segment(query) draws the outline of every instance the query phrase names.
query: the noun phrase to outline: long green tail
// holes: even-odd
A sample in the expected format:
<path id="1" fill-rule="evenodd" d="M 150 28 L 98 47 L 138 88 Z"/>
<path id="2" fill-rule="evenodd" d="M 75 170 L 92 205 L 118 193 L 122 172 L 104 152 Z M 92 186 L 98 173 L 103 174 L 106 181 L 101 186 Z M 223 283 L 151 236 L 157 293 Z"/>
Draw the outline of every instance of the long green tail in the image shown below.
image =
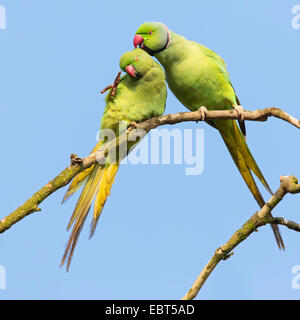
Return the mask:
<path id="1" fill-rule="evenodd" d="M 266 204 L 258 188 L 251 172 L 252 171 L 258 178 L 269 192 L 273 194 L 270 188 L 251 153 L 246 143 L 245 138 L 238 127 L 236 121 L 232 121 L 232 126 L 230 130 L 219 130 L 224 141 L 238 169 L 251 192 L 257 202 L 261 208 Z M 283 251 L 285 247 L 277 225 L 271 224 L 272 229 L 279 249 L 283 249 Z"/>

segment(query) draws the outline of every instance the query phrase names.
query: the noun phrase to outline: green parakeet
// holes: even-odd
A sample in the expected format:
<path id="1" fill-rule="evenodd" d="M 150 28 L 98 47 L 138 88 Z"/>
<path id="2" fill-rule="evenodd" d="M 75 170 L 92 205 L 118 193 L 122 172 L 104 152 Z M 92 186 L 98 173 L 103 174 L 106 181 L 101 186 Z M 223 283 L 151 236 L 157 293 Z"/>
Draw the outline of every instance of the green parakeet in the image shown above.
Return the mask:
<path id="1" fill-rule="evenodd" d="M 238 112 L 242 112 L 238 107 L 240 104 L 230 80 L 226 65 L 222 58 L 212 51 L 204 46 L 189 40 L 169 30 L 164 24 L 157 22 L 148 22 L 141 25 L 137 31 L 134 40 L 134 46 L 142 48 L 151 55 L 156 57 L 164 68 L 168 85 L 171 90 L 181 103 L 191 111 L 195 111 L 203 106 L 210 110 L 223 110 L 236 108 Z M 221 120 L 207 121 L 209 124 L 218 129 L 239 171 L 260 207 L 264 206 L 265 202 L 252 176 L 252 172 L 256 175 L 268 191 L 273 194 L 269 186 L 255 161 L 246 143 L 245 136 L 246 134 L 245 125 L 241 118 L 239 122 L 241 130 L 239 128 L 236 121 L 230 120 Z M 279 248 L 284 248 L 284 244 L 277 226 L 271 225 Z"/>
<path id="2" fill-rule="evenodd" d="M 121 78 L 114 97 L 108 94 L 106 98 L 106 106 L 101 120 L 100 135 L 100 140 L 92 152 L 94 152 L 105 142 L 109 141 L 108 135 L 101 137 L 101 133 L 108 129 L 112 129 L 116 137 L 120 134 L 119 125 L 121 121 L 123 128 L 125 123 L 125 129 L 132 123 L 142 121 L 155 116 L 162 115 L 165 109 L 167 92 L 166 90 L 165 75 L 160 65 L 156 62 L 144 51 L 140 49 L 136 49 L 126 53 L 121 57 L 119 65 L 127 74 Z M 117 154 L 114 163 L 107 158 L 104 166 L 98 163 L 80 173 L 73 179 L 63 200 L 65 201 L 85 183 L 85 185 L 76 205 L 75 209 L 68 225 L 68 230 L 73 226 L 73 228 L 61 263 L 61 267 L 68 257 L 67 268 L 68 271 L 78 238 L 90 209 L 93 200 L 95 197 L 94 209 L 90 237 L 94 233 L 97 223 L 115 178 L 121 159 Z M 139 142 L 128 142 L 127 152 L 135 146 Z"/>

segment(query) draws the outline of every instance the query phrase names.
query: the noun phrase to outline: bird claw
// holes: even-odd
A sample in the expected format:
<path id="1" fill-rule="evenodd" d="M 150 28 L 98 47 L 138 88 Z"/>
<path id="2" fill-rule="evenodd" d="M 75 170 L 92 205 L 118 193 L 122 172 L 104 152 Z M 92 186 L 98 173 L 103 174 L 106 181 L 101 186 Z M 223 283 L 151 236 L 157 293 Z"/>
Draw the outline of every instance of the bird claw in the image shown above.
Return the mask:
<path id="1" fill-rule="evenodd" d="M 71 160 L 71 165 L 75 165 L 77 164 L 81 165 L 83 162 L 83 160 L 76 155 L 78 154 L 71 154 L 70 158 Z"/>
<path id="2" fill-rule="evenodd" d="M 102 94 L 111 89 L 112 89 L 110 93 L 110 97 L 113 98 L 116 94 L 117 88 L 119 84 L 121 81 L 121 75 L 122 71 L 120 71 L 115 79 L 113 84 L 110 85 L 105 88 L 101 91 L 101 95 Z"/>
<path id="3" fill-rule="evenodd" d="M 203 106 L 198 109 L 198 110 L 200 114 L 200 121 L 204 121 L 206 119 L 207 111 L 208 111 L 206 107 Z"/>
<path id="4" fill-rule="evenodd" d="M 241 106 L 234 106 L 234 110 L 238 113 L 238 120 L 243 121 L 244 121 L 244 108 Z"/>
<path id="5" fill-rule="evenodd" d="M 130 122 L 129 126 L 135 129 L 137 129 L 138 128 L 138 124 L 134 121 L 132 122 Z"/>

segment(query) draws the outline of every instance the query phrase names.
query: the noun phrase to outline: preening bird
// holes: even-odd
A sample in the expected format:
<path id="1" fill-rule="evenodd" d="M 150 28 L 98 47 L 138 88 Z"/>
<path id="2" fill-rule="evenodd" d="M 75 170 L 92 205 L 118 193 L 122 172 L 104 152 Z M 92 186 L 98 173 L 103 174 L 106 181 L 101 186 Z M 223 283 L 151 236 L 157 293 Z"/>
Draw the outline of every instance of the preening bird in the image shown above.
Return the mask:
<path id="1" fill-rule="evenodd" d="M 141 25 L 138 29 L 134 38 L 134 46 L 139 47 L 158 59 L 164 68 L 168 85 L 171 90 L 181 103 L 187 108 L 192 111 L 196 111 L 203 106 L 209 110 L 225 110 L 236 109 L 241 116 L 239 121 L 240 129 L 235 120 L 221 120 L 205 121 L 219 131 L 239 171 L 247 185 L 260 207 L 264 206 L 265 202 L 253 178 L 252 173 L 254 173 L 262 183 L 267 190 L 272 194 L 271 190 L 249 149 L 245 139 L 246 131 L 238 98 L 230 80 L 226 65 L 222 58 L 214 52 L 206 47 L 195 42 L 190 41 L 168 29 L 163 23 L 155 22 L 148 22 Z M 279 248 L 284 249 L 284 244 L 277 225 L 271 224 Z M 205 114 L 205 109 L 201 108 Z"/>
<path id="2" fill-rule="evenodd" d="M 121 132 L 118 125 L 122 122 L 122 128 L 127 127 L 132 123 L 139 122 L 164 113 L 166 102 L 167 93 L 165 81 L 165 74 L 160 65 L 156 62 L 143 50 L 139 49 L 134 50 L 126 53 L 121 57 L 119 64 L 121 69 L 127 73 L 126 75 L 121 78 L 114 95 L 107 94 L 106 99 L 106 106 L 101 120 L 100 135 L 100 139 L 96 146 L 92 152 L 96 152 L 104 142 L 108 142 L 109 138 L 104 132 L 109 129 L 114 131 L 116 138 Z M 95 199 L 93 215 L 91 226 L 90 238 L 93 235 L 105 203 L 108 197 L 122 158 L 118 153 L 115 156 L 115 161 L 111 161 L 109 157 L 106 158 L 106 164 L 101 164 L 97 163 L 76 175 L 72 181 L 64 197 L 63 203 L 84 184 L 84 186 L 68 225 L 68 230 L 73 226 L 61 263 L 61 267 L 67 259 L 67 270 L 69 269 L 71 261 L 77 241 L 92 204 L 93 199 Z M 128 142 L 127 152 L 129 152 L 138 142 Z"/>

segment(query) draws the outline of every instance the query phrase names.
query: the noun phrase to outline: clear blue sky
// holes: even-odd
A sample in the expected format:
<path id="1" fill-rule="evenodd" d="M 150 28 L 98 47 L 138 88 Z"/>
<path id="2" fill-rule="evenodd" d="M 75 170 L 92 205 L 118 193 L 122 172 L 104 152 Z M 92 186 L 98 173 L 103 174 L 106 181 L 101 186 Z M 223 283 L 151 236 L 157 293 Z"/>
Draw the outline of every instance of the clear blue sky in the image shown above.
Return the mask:
<path id="1" fill-rule="evenodd" d="M 133 1 L 128 2 L 51 0 L 0 1 L 7 11 L 7 30 L 0 30 L 0 90 L 1 186 L 0 218 L 6 216 L 68 165 L 70 153 L 86 156 L 94 144 L 104 106 L 103 97 L 96 93 L 112 82 L 118 70 L 119 57 L 126 51 L 131 50 L 134 33 L 143 21 L 162 21 L 174 31 L 211 48 L 224 58 L 240 100 L 246 109 L 278 106 L 300 119 L 299 78 L 300 31 L 291 27 L 293 1 L 183 1 Z M 31 215 L 0 236 L 0 264 L 6 268 L 7 290 L 0 290 L 0 299 L 177 299 L 182 297 L 192 284 L 217 247 L 226 242 L 234 231 L 244 223 L 258 208 L 233 163 L 218 133 L 205 124 L 186 123 L 178 128 L 205 128 L 205 169 L 201 176 L 184 176 L 184 165 L 129 165 L 121 167 L 93 240 L 88 240 L 88 226 L 83 230 L 69 273 L 58 267 L 68 236 L 66 226 L 76 202 L 76 197 L 61 207 L 60 202 L 65 191 L 61 189 L 41 204 L 42 212 Z M 280 228 L 287 248 L 283 253 L 277 249 L 270 227 L 261 229 L 236 249 L 232 258 L 220 264 L 206 283 L 198 298 L 205 299 L 300 299 L 300 290 L 292 290 L 292 267 L 300 264 L 299 246 L 300 235 L 284 228 Z M 265 123 L 247 123 L 249 146 L 273 190 L 278 187 L 280 175 L 294 174 L 300 178 L 299 158 L 300 152 L 299 131 L 283 121 L 272 119 Z M 300 222 L 299 207 L 300 197 L 290 195 L 274 210 L 274 215 L 281 216 Z M 166 113 L 185 111 L 184 107 L 169 92 Z"/>

